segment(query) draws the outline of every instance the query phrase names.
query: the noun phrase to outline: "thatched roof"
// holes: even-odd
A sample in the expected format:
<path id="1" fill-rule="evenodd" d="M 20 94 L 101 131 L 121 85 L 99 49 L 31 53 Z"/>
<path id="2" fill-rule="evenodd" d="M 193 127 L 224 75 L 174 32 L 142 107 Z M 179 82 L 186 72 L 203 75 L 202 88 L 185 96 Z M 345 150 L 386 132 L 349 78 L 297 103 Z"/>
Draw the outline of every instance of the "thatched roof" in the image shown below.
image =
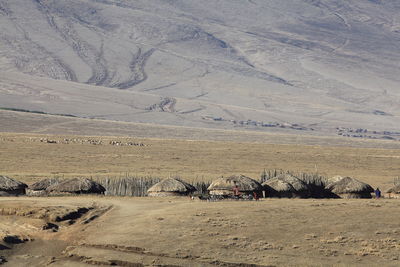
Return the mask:
<path id="1" fill-rule="evenodd" d="M 361 193 L 370 193 L 374 191 L 372 187 L 369 185 L 354 178 L 349 177 L 345 177 L 341 179 L 328 185 L 327 186 L 326 188 L 336 194 L 342 194 Z"/>
<path id="2" fill-rule="evenodd" d="M 238 186 L 240 191 L 244 192 L 249 191 L 262 191 L 262 185 L 254 179 L 247 177 L 243 175 L 234 175 L 232 176 L 226 177 L 222 177 L 212 182 L 210 186 L 209 185 L 208 190 L 212 191 L 213 190 L 232 190 L 232 188 L 236 185 Z"/>
<path id="3" fill-rule="evenodd" d="M 326 182 L 325 183 L 326 187 L 330 185 L 331 184 L 338 182 L 343 179 L 347 177 L 339 176 L 341 175 L 337 175 L 326 179 Z"/>
<path id="4" fill-rule="evenodd" d="M 287 191 L 288 192 L 292 191 L 296 192 L 307 191 L 309 190 L 307 184 L 298 178 L 290 174 L 281 174 L 267 181 L 262 185 L 267 186 L 271 186 L 272 185 L 275 190 L 279 192 Z"/>
<path id="5" fill-rule="evenodd" d="M 74 179 L 69 179 L 64 181 L 57 184 L 54 184 L 48 187 L 46 190 L 52 192 L 77 193 L 101 193 L 105 192 L 105 188 L 101 185 L 99 183 L 95 182 L 92 180 L 84 178 L 72 178 Z"/>
<path id="6" fill-rule="evenodd" d="M 282 174 L 275 177 L 276 179 L 280 180 L 289 184 L 297 191 L 306 191 L 309 189 L 305 182 L 304 182 L 298 178 L 290 174 Z"/>
<path id="7" fill-rule="evenodd" d="M 50 186 L 60 183 L 60 180 L 56 178 L 46 178 L 48 179 L 43 179 L 29 186 L 29 189 L 38 191 L 41 190 L 45 190 Z"/>
<path id="8" fill-rule="evenodd" d="M 263 183 L 264 189 L 268 192 L 274 191 L 279 193 L 280 192 L 294 192 L 296 191 L 291 184 L 282 180 L 276 178 L 272 178 Z"/>
<path id="9" fill-rule="evenodd" d="M 396 194 L 400 194 L 400 184 L 398 184 L 394 186 L 386 191 L 388 193 Z"/>
<path id="10" fill-rule="evenodd" d="M 295 176 L 302 181 L 307 185 L 313 187 L 325 187 L 327 183 L 328 178 L 321 176 L 317 174 L 300 174 L 299 176 Z"/>
<path id="11" fill-rule="evenodd" d="M 155 192 L 168 192 L 185 193 L 197 191 L 195 187 L 179 179 L 171 178 L 167 178 L 154 185 L 150 188 L 148 189 L 148 193 Z"/>
<path id="12" fill-rule="evenodd" d="M 20 182 L 8 177 L 0 175 L 0 190 L 3 191 L 10 191 L 23 189 L 27 187 L 27 185 L 21 182 Z"/>

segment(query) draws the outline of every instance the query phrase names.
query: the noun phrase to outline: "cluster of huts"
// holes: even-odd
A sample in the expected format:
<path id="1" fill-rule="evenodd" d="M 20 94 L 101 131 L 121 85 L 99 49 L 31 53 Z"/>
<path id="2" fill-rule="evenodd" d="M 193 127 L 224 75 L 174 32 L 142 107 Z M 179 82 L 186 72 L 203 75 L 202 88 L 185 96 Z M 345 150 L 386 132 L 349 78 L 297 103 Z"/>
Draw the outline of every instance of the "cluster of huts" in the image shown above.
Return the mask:
<path id="1" fill-rule="evenodd" d="M 282 198 L 371 198 L 374 190 L 371 186 L 354 178 L 349 177 L 335 176 L 327 179 L 321 178 L 312 180 L 308 179 L 302 179 L 287 173 L 288 174 L 281 174 L 268 180 L 262 184 L 252 178 L 241 175 L 237 175 L 226 177 L 222 177 L 212 182 L 208 188 L 210 196 L 231 197 L 234 193 L 233 187 L 237 187 L 241 195 L 254 195 L 254 193 L 261 197 Z M 189 195 L 193 194 L 197 190 L 191 185 L 178 179 L 168 178 L 156 184 L 148 190 L 148 196 L 166 196 Z M 400 186 L 395 186 L 387 191 L 391 198 L 400 198 Z"/>
<path id="2" fill-rule="evenodd" d="M 354 178 L 348 177 L 336 176 L 329 178 L 308 179 L 300 178 L 288 173 L 284 173 L 267 180 L 262 184 L 252 178 L 242 175 L 235 175 L 227 177 L 222 177 L 212 182 L 207 189 L 210 196 L 229 197 L 234 194 L 233 188 L 236 187 L 240 194 L 244 196 L 248 195 L 252 196 L 276 198 L 371 198 L 374 190 L 371 186 Z M 104 194 L 106 190 L 102 185 L 92 180 L 84 178 L 78 178 L 62 180 L 56 179 L 44 179 L 29 186 L 6 176 L 0 176 L 0 196 L 10 196 L 21 195 L 40 196 L 74 194 Z M 194 195 L 197 190 L 193 185 L 176 178 L 167 178 L 157 183 L 147 190 L 148 196 L 177 196 Z M 397 185 L 386 191 L 386 197 L 393 198 L 400 198 L 400 185 Z"/>
<path id="3" fill-rule="evenodd" d="M 105 188 L 98 183 L 89 179 L 83 178 L 76 178 L 63 180 L 55 179 L 45 179 L 35 183 L 29 186 L 24 183 L 20 182 L 8 177 L 4 176 L 0 176 L 0 196 L 17 196 L 21 195 L 40 196 L 52 195 L 73 194 L 102 194 L 106 191 Z"/>

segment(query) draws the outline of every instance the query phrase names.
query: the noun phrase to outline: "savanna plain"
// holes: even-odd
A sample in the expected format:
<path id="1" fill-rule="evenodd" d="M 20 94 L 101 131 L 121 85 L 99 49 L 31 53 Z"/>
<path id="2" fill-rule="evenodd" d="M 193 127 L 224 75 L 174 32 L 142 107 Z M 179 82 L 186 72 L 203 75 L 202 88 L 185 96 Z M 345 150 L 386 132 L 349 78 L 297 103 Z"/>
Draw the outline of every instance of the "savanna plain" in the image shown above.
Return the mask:
<path id="1" fill-rule="evenodd" d="M 0 227 L 2 236 L 15 235 L 23 239 L 21 244 L 2 243 L 0 252 L 8 261 L 4 266 L 83 266 L 100 265 L 139 266 L 398 266 L 400 246 L 399 203 L 396 199 L 347 200 L 343 199 L 264 199 L 258 201 L 222 201 L 210 202 L 184 197 L 150 198 L 102 196 L 70 196 L 66 197 L 10 197 L 0 199 Z M 29 184 L 47 177 L 69 178 L 74 177 L 107 177 L 111 179 L 128 176 L 136 176 L 166 178 L 178 176 L 187 181 L 211 181 L 223 175 L 242 174 L 258 179 L 263 169 L 281 169 L 299 172 L 318 173 L 325 176 L 346 175 L 354 177 L 384 190 L 390 187 L 399 172 L 400 156 L 397 149 L 388 149 L 388 143 L 369 143 L 369 147 L 335 145 L 334 141 L 319 145 L 271 144 L 260 142 L 170 139 L 116 136 L 95 136 L 25 133 L 1 133 L 0 138 L 0 167 L 2 174 L 12 177 Z"/>

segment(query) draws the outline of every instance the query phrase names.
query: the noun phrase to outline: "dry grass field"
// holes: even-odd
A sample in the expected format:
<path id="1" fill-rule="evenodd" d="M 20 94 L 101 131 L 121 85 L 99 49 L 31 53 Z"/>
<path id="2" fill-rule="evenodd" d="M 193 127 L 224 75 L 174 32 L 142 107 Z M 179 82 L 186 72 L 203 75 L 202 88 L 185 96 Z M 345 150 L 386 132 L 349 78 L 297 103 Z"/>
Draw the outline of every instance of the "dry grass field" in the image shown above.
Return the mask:
<path id="1" fill-rule="evenodd" d="M 1 174 L 10 176 L 28 183 L 47 177 L 119 177 L 128 174 L 138 176 L 168 177 L 177 175 L 189 181 L 198 180 L 213 180 L 219 176 L 241 173 L 258 179 L 263 169 L 281 169 L 302 172 L 316 172 L 326 176 L 341 175 L 349 175 L 369 183 L 373 186 L 388 187 L 400 173 L 400 151 L 395 149 L 362 148 L 298 145 L 292 145 L 211 141 L 194 141 L 170 139 L 155 139 L 112 137 L 63 136 L 48 135 L 1 133 L 0 138 L 0 166 Z M 41 139 L 55 141 L 59 143 L 41 142 Z M 121 143 L 123 145 L 110 145 L 112 141 Z M 101 145 L 91 144 L 101 141 Z M 64 140 L 69 138 L 68 145 Z"/>
<path id="2" fill-rule="evenodd" d="M 400 234 L 398 204 L 397 200 L 355 200 L 267 199 L 259 201 L 233 201 L 211 202 L 192 201 L 187 198 L 126 198 L 106 197 L 0 198 L 0 235 L 17 235 L 31 241 L 16 245 L 1 244 L 9 248 L 0 251 L 9 262 L 6 266 L 87 266 L 99 265 L 138 266 L 186 266 L 190 267 L 217 266 L 235 267 L 288 266 L 399 266 Z M 71 225 L 70 220 L 57 220 L 55 215 L 61 216 L 79 208 L 90 209 Z M 42 225 L 49 221 L 59 226 L 58 231 L 42 230 Z"/>

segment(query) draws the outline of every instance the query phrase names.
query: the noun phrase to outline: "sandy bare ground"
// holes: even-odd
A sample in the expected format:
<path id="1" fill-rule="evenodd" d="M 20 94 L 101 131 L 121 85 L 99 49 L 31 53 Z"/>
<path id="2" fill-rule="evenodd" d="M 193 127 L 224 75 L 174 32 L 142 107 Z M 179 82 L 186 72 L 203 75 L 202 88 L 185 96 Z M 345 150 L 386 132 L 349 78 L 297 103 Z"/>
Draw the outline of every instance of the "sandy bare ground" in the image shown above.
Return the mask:
<path id="1" fill-rule="evenodd" d="M 1 250 L 10 262 L 4 266 L 23 266 L 29 262 L 31 266 L 86 266 L 92 264 L 108 264 L 112 263 L 122 266 L 309 266 L 383 266 L 398 266 L 399 262 L 400 237 L 399 218 L 399 202 L 394 200 L 264 200 L 257 202 L 239 202 L 235 201 L 215 202 L 202 202 L 185 198 L 171 198 L 163 199 L 141 198 L 75 197 L 65 197 L 61 198 L 0 198 L 0 210 L 11 206 L 18 211 L 27 207 L 96 207 L 89 212 L 102 211 L 97 217 L 88 223 L 83 223 L 91 214 L 85 214 L 69 227 L 67 222 L 60 223 L 60 231 L 55 233 L 34 228 L 41 224 L 39 219 L 33 219 L 34 215 L 2 215 L 0 219 L 2 232 L 18 232 L 35 240 L 21 245 L 15 245 L 12 250 Z"/>

